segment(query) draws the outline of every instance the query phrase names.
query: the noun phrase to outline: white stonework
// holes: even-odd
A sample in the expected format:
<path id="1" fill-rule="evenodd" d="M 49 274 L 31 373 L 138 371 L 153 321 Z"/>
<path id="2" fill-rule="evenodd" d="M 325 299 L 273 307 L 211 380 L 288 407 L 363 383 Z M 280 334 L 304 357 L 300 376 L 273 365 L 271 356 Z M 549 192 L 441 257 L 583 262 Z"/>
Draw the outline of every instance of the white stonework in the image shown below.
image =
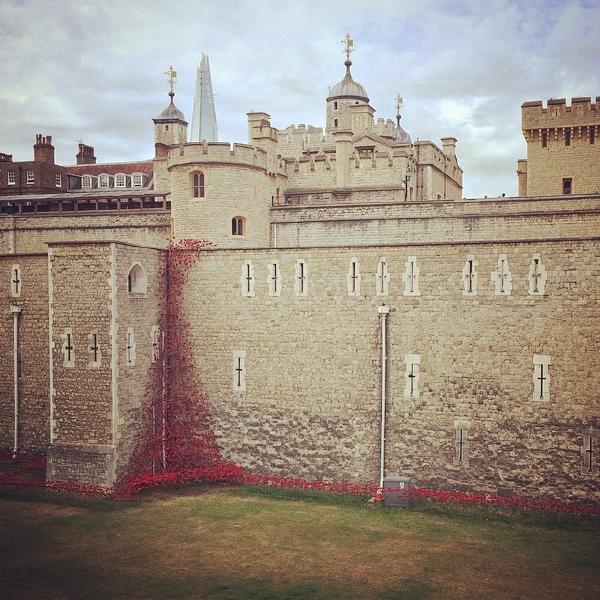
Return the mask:
<path id="1" fill-rule="evenodd" d="M 347 274 L 347 290 L 349 296 L 360 296 L 361 277 L 359 263 L 357 258 L 353 257 L 350 261 L 350 263 Z"/>
<path id="2" fill-rule="evenodd" d="M 282 285 L 281 269 L 280 268 L 279 261 L 275 260 L 267 264 L 267 279 L 268 295 L 276 297 L 281 295 Z"/>
<path id="3" fill-rule="evenodd" d="M 246 351 L 237 349 L 238 350 L 233 350 L 233 380 L 232 378 L 233 390 L 236 392 L 246 392 Z"/>
<path id="4" fill-rule="evenodd" d="M 135 332 L 132 327 L 128 327 L 126 332 L 125 349 L 125 364 L 130 367 L 135 366 L 136 360 L 136 343 Z"/>
<path id="5" fill-rule="evenodd" d="M 533 354 L 533 390 L 532 399 L 537 402 L 550 400 L 550 373 L 549 366 L 551 363 L 551 357 L 546 355 Z"/>
<path id="6" fill-rule="evenodd" d="M 478 263 L 474 255 L 469 255 L 466 259 L 462 272 L 463 286 L 463 295 L 470 296 L 477 295 L 477 281 L 478 277 L 477 268 Z"/>
<path id="7" fill-rule="evenodd" d="M 545 266 L 542 262 L 541 255 L 538 253 L 534 253 L 530 264 L 528 276 L 528 291 L 529 295 L 544 295 L 548 274 Z"/>
<path id="8" fill-rule="evenodd" d="M 102 356 L 98 331 L 95 329 L 88 334 L 88 368 L 98 368 L 101 366 L 101 362 Z"/>
<path id="9" fill-rule="evenodd" d="M 241 295 L 244 297 L 255 297 L 255 285 L 254 266 L 251 261 L 244 261 L 241 268 L 240 283 Z"/>
<path id="10" fill-rule="evenodd" d="M 388 266 L 387 258 L 383 257 L 379 261 L 377 267 L 376 278 L 376 292 L 377 296 L 387 297 L 389 294 L 389 286 L 390 278 Z"/>
<path id="11" fill-rule="evenodd" d="M 306 262 L 302 259 L 298 259 L 295 264 L 295 279 L 294 288 L 296 296 L 308 296 L 308 266 Z"/>
<path id="12" fill-rule="evenodd" d="M 405 400 L 412 400 L 410 401 L 418 400 L 420 395 L 420 371 L 421 357 L 417 354 L 406 354 L 404 359 L 405 365 L 405 379 L 404 396 Z"/>
<path id="13" fill-rule="evenodd" d="M 10 279 L 10 293 L 11 297 L 16 298 L 20 297 L 21 293 L 22 280 L 21 279 L 21 270 L 19 264 L 14 264 L 11 266 Z"/>
<path id="14" fill-rule="evenodd" d="M 73 332 L 71 328 L 65 328 L 63 334 L 61 335 L 62 341 L 63 365 L 64 367 L 73 368 L 75 365 L 75 348 Z"/>
<path id="15" fill-rule="evenodd" d="M 494 291 L 495 295 L 503 295 L 507 296 L 511 295 L 513 286 L 513 279 L 509 264 L 508 259 L 506 254 L 500 254 L 498 258 L 496 269 L 491 274 L 491 281 L 495 284 Z"/>
<path id="16" fill-rule="evenodd" d="M 402 278 L 404 285 L 404 290 L 403 292 L 404 296 L 420 296 L 419 279 L 420 269 L 417 263 L 417 256 L 410 256 L 406 259 L 404 272 Z"/>

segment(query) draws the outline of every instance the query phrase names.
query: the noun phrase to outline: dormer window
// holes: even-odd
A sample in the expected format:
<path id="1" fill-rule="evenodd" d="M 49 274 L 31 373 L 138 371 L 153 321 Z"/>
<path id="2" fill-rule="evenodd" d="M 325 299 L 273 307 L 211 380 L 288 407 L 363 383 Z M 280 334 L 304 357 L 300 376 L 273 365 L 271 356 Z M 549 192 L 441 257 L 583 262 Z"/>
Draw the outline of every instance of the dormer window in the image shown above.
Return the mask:
<path id="1" fill-rule="evenodd" d="M 82 178 L 82 187 L 85 188 L 91 188 L 92 186 L 92 181 L 90 176 L 88 175 L 84 175 Z"/>
<path id="2" fill-rule="evenodd" d="M 192 194 L 194 198 L 203 198 L 205 195 L 205 185 L 204 174 L 201 172 L 195 172 L 192 176 L 192 182 L 193 194 Z"/>
<path id="3" fill-rule="evenodd" d="M 121 188 L 122 187 L 126 187 L 126 178 L 125 174 L 120 173 L 115 175 L 115 187 Z"/>
<path id="4" fill-rule="evenodd" d="M 143 178 L 142 173 L 133 173 L 132 176 L 132 187 L 142 187 L 143 183 Z"/>
<path id="5" fill-rule="evenodd" d="M 108 188 L 109 186 L 109 176 L 105 174 L 101 174 L 99 177 L 99 187 L 102 188 Z"/>

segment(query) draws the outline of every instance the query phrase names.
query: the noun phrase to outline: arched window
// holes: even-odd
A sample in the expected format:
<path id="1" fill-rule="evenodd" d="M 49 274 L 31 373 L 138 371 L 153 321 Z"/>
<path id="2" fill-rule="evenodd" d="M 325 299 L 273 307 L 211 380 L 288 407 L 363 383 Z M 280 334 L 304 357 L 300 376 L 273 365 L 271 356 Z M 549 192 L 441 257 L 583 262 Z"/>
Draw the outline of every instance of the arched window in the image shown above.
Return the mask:
<path id="1" fill-rule="evenodd" d="M 147 278 L 143 268 L 138 262 L 131 267 L 128 276 L 128 293 L 130 297 L 145 297 L 147 290 Z"/>
<path id="2" fill-rule="evenodd" d="M 244 217 L 237 216 L 232 219 L 231 229 L 232 227 L 232 236 L 244 236 Z"/>
<path id="3" fill-rule="evenodd" d="M 338 108 L 338 102 L 336 101 L 334 101 L 334 110 L 337 110 Z"/>
<path id="4" fill-rule="evenodd" d="M 338 127 L 338 119 L 334 119 L 334 127 Z"/>
<path id="5" fill-rule="evenodd" d="M 90 176 L 88 175 L 84 175 L 82 178 L 82 187 L 84 188 L 88 188 L 92 187 L 92 181 Z"/>
<path id="6" fill-rule="evenodd" d="M 192 174 L 193 198 L 203 198 L 205 195 L 205 191 L 204 174 L 201 172 L 196 172 Z"/>

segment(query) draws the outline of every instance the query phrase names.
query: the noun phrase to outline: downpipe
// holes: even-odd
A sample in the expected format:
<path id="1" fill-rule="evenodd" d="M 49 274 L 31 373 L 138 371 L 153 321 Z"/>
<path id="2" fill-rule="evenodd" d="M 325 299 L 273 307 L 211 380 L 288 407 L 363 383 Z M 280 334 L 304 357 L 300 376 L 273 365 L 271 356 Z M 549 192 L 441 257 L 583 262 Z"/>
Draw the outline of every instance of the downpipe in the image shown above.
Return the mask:
<path id="1" fill-rule="evenodd" d="M 387 377 L 387 318 L 390 311 L 390 308 L 384 304 L 378 307 L 378 312 L 380 319 L 381 358 L 381 419 L 380 442 L 380 476 L 379 486 L 382 490 L 384 483 L 385 455 L 385 442 L 386 420 L 386 405 L 387 389 L 386 390 Z"/>
<path id="2" fill-rule="evenodd" d="M 16 458 L 19 447 L 19 439 L 18 435 L 19 431 L 19 355 L 18 350 L 19 346 L 18 327 L 18 319 L 21 312 L 21 306 L 11 305 L 10 310 L 13 316 L 13 376 L 14 398 L 14 431 L 13 454 L 13 458 Z"/>

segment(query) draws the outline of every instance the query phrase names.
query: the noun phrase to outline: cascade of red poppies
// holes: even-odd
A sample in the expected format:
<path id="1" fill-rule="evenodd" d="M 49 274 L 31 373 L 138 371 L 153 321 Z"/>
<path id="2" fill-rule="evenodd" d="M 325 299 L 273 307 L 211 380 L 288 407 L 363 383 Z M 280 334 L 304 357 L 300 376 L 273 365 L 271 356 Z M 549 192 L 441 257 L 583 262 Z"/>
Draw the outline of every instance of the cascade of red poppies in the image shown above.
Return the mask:
<path id="1" fill-rule="evenodd" d="M 215 467 L 222 463 L 221 457 L 211 424 L 210 411 L 207 398 L 199 382 L 194 364 L 189 322 L 185 315 L 184 294 L 190 270 L 202 249 L 211 243 L 199 240 L 185 240 L 171 245 L 166 251 L 159 273 L 159 287 L 160 305 L 158 322 L 161 334 L 161 347 L 157 360 L 151 366 L 141 411 L 139 440 L 128 470 L 121 483 L 141 475 L 203 467 Z"/>

